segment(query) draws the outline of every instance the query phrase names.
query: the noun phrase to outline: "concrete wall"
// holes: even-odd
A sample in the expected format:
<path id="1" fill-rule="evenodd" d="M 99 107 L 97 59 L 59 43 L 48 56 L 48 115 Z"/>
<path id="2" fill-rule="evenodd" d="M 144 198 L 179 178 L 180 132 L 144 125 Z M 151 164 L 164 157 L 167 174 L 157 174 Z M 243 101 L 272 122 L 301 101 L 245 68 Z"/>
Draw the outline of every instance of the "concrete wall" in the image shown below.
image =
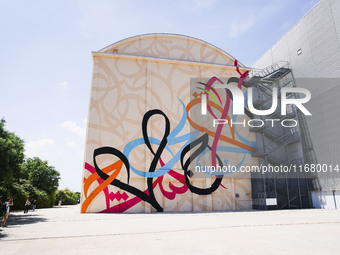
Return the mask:
<path id="1" fill-rule="evenodd" d="M 340 164 L 339 156 L 340 146 L 340 120 L 339 116 L 340 102 L 339 98 L 340 92 L 340 1 L 336 0 L 322 0 L 293 27 L 275 44 L 260 58 L 254 63 L 253 68 L 263 68 L 281 60 L 289 61 L 298 87 L 303 87 L 309 89 L 313 97 L 306 106 L 312 114 L 312 116 L 307 117 L 307 121 L 314 149 L 318 163 L 336 166 Z M 320 179 L 320 184 L 323 191 L 340 190 L 340 184 L 339 173 L 335 173 L 330 179 Z M 324 208 L 328 207 L 327 203 L 320 203 Z"/>
<path id="2" fill-rule="evenodd" d="M 164 34 L 151 34 L 126 39 L 109 46 L 98 52 L 93 52 L 93 76 L 88 119 L 82 197 L 82 212 L 134 212 L 239 210 L 251 208 L 251 187 L 250 178 L 210 178 L 192 178 L 185 172 L 181 163 L 182 156 L 185 163 L 189 155 L 181 153 L 188 148 L 193 127 L 187 115 L 195 107 L 200 108 L 200 104 L 194 104 L 192 100 L 201 102 L 200 96 L 203 92 L 197 89 L 195 98 L 191 100 L 190 78 L 231 77 L 241 77 L 234 65 L 236 60 L 221 50 L 205 42 L 184 36 Z M 244 141 L 255 142 L 255 135 L 246 128 L 237 129 L 242 141 L 230 132 L 224 131 L 224 138 L 218 142 L 219 149 L 244 147 L 249 149 Z M 257 159 L 250 156 L 251 154 L 234 152 L 222 160 L 251 165 L 258 165 Z M 216 136 L 211 132 L 208 143 L 213 149 L 212 141 Z M 240 73 L 250 70 L 239 65 Z"/>

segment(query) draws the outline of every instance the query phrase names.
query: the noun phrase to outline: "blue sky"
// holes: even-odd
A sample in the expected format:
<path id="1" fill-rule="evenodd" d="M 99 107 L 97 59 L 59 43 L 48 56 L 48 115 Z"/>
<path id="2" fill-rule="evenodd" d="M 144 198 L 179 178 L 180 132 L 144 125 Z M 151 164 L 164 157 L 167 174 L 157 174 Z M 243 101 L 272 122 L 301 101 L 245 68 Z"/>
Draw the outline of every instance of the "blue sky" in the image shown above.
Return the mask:
<path id="1" fill-rule="evenodd" d="M 8 129 L 24 139 L 27 157 L 37 156 L 53 165 L 61 174 L 60 188 L 69 188 L 74 191 L 80 191 L 85 139 L 85 130 L 90 91 L 92 66 L 91 51 L 96 51 L 110 44 L 131 36 L 147 33 L 174 33 L 187 35 L 204 40 L 224 50 L 249 67 L 290 29 L 296 23 L 317 4 L 318 0 L 195 0 L 172 1 L 168 0 L 120 0 L 78 0 L 33 1 L 0 0 L 0 57 L 0 118 L 5 118 Z"/>

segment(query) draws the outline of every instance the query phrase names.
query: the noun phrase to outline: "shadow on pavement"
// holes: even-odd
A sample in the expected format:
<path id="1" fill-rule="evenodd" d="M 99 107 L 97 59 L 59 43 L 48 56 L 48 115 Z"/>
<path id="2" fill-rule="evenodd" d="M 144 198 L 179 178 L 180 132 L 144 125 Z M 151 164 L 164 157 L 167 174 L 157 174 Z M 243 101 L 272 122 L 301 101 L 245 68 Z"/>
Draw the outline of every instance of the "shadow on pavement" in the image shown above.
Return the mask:
<path id="1" fill-rule="evenodd" d="M 3 232 L 3 230 L 0 226 L 0 239 L 7 236 L 8 234 Z"/>
<path id="2" fill-rule="evenodd" d="M 32 224 L 42 222 L 46 222 L 47 220 L 46 218 L 31 214 L 24 214 L 22 215 L 10 215 L 7 221 L 7 224 L 5 225 L 12 226 L 21 225 Z"/>

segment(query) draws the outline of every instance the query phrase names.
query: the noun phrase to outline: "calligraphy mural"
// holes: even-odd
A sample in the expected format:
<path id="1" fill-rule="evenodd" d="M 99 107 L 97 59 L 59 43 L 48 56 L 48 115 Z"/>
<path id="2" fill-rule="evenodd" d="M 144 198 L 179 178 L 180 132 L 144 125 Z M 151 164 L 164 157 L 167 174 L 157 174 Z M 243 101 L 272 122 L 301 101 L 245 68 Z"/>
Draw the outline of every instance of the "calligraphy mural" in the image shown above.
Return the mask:
<path id="1" fill-rule="evenodd" d="M 208 95 L 208 114 L 220 118 L 235 119 L 230 110 L 232 98 L 228 93 L 223 94 L 213 88 L 214 82 L 219 81 L 218 77 L 237 77 L 235 85 L 242 89 L 242 83 L 247 74 L 248 70 L 225 52 L 203 41 L 185 36 L 166 34 L 149 34 L 126 39 L 109 46 L 98 52 L 93 52 L 93 75 L 87 129 L 85 160 L 83 173 L 82 198 L 81 212 L 147 212 L 182 211 L 242 210 L 251 208 L 251 189 L 250 176 L 242 178 L 230 178 L 224 175 L 214 175 L 209 178 L 196 177 L 190 166 L 192 162 L 201 160 L 204 155 L 208 155 L 212 165 L 241 164 L 257 165 L 257 159 L 250 156 L 256 146 L 254 134 L 249 132 L 249 128 L 224 126 L 218 127 L 216 131 L 210 130 L 195 122 L 190 113 L 196 108 L 200 109 L 202 95 Z M 194 92 L 190 87 L 191 78 L 202 79 Z"/>

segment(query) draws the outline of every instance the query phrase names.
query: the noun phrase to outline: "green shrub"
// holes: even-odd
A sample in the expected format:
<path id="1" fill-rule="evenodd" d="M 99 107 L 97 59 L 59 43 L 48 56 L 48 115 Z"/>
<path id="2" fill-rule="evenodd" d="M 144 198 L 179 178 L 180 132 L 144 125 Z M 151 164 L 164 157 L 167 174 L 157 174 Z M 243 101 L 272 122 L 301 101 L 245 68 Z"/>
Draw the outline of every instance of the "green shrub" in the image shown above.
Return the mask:
<path id="1" fill-rule="evenodd" d="M 38 201 L 37 202 L 37 208 L 49 208 L 51 203 L 51 196 L 48 195 L 46 191 L 40 190 L 35 187 L 27 180 L 20 180 L 22 188 L 24 189 L 28 196 L 28 198 L 30 201 L 31 202 L 34 200 Z"/>
<path id="2" fill-rule="evenodd" d="M 50 208 L 50 205 L 51 201 L 50 196 L 45 192 L 47 191 L 44 191 L 38 190 L 36 195 L 38 195 L 34 198 L 37 202 L 37 208 Z"/>
<path id="3" fill-rule="evenodd" d="M 8 191 L 8 190 L 1 186 L 0 187 L 0 201 L 1 201 L 0 205 L 1 207 L 3 202 L 4 203 L 10 195 Z M 3 213 L 1 209 L 0 210 L 0 217 L 4 216 L 3 215 Z"/>
<path id="4" fill-rule="evenodd" d="M 67 189 L 63 189 L 65 190 L 58 190 L 56 193 L 56 205 L 61 200 L 63 205 L 75 205 L 77 202 L 78 198 L 77 194 Z"/>
<path id="5" fill-rule="evenodd" d="M 56 201 L 56 191 L 53 191 L 52 194 L 49 195 L 49 201 L 50 199 L 49 203 L 49 207 L 53 207 L 55 205 Z"/>
<path id="6" fill-rule="evenodd" d="M 9 197 L 13 198 L 13 202 L 14 204 L 11 209 L 14 210 L 23 210 L 25 205 L 26 199 L 28 199 L 28 195 L 24 189 L 21 185 L 17 183 L 13 183 L 12 185 L 9 185 L 6 187 L 7 191 L 8 189 Z"/>
<path id="7" fill-rule="evenodd" d="M 7 189 L 6 189 L 2 186 L 0 186 L 0 199 L 2 202 L 3 204 L 7 199 L 7 197 L 8 199 L 10 195 Z"/>

